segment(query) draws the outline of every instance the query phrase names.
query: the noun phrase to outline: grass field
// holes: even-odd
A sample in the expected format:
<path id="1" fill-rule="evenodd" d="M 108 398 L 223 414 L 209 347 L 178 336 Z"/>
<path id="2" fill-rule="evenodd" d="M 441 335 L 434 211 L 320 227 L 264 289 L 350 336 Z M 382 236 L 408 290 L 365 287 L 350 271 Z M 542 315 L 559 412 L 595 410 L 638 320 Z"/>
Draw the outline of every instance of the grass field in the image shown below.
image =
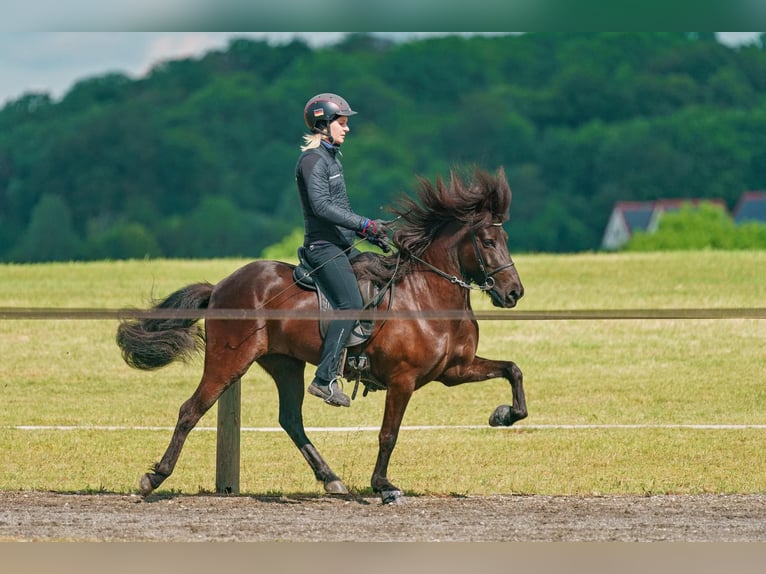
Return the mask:
<path id="1" fill-rule="evenodd" d="M 407 492 L 437 494 L 540 493 L 550 494 L 637 493 L 766 492 L 766 427 L 766 387 L 764 377 L 766 319 L 655 319 L 635 320 L 481 321 L 480 355 L 514 360 L 524 371 L 530 417 L 510 429 L 471 429 L 403 430 L 392 459 L 389 477 Z M 0 489 L 135 492 L 138 478 L 163 452 L 170 437 L 170 430 L 136 429 L 99 430 L 86 427 L 173 427 L 180 404 L 191 394 L 201 375 L 201 360 L 148 373 L 132 370 L 123 363 L 114 341 L 116 320 L 0 319 L 0 398 Z M 526 292 L 519 311 L 766 307 L 766 252 L 707 252 L 640 254 L 520 255 L 515 258 Z M 150 260 L 142 261 L 0 266 L 0 307 L 102 308 L 145 307 L 150 295 L 161 296 L 191 282 L 219 280 L 243 264 L 243 260 L 185 261 Z M 283 432 L 243 432 L 241 491 L 248 493 L 323 492 L 302 457 Z M 498 380 L 449 389 L 434 383 L 415 393 L 404 420 L 405 425 L 484 425 L 496 405 L 510 402 L 510 387 Z M 313 441 L 351 490 L 366 492 L 377 452 L 377 434 L 369 430 L 309 433 Z M 175 472 L 161 488 L 192 493 L 215 489 L 215 432 L 197 430 L 190 436 Z M 379 427 L 384 393 L 360 394 L 350 409 L 333 409 L 307 398 L 304 419 L 309 427 Z M 277 427 L 277 397 L 273 384 L 257 366 L 243 379 L 243 427 Z M 20 426 L 80 426 L 72 430 L 22 430 Z M 216 408 L 201 420 L 202 427 L 216 427 Z M 475 309 L 491 310 L 488 299 L 476 295 Z M 692 428 L 688 425 L 739 425 L 731 428 Z"/>

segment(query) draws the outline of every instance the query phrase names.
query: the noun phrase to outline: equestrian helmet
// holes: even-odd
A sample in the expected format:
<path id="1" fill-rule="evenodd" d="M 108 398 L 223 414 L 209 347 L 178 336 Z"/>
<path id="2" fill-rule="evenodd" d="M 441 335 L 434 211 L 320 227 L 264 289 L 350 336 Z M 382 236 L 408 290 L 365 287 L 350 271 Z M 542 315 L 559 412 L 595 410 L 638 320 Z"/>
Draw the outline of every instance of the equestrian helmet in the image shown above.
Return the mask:
<path id="1" fill-rule="evenodd" d="M 307 103 L 304 109 L 304 119 L 307 126 L 312 133 L 320 133 L 324 132 L 329 124 L 340 116 L 350 116 L 358 113 L 352 110 L 345 99 L 333 93 L 322 93 L 311 98 Z"/>

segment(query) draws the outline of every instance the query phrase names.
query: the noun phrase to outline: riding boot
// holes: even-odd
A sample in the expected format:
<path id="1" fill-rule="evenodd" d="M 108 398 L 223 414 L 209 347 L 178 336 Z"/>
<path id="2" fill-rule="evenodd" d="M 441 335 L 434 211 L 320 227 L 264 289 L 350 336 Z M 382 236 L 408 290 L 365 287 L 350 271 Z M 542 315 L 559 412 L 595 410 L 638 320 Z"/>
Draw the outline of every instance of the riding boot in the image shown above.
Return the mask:
<path id="1" fill-rule="evenodd" d="M 321 356 L 314 379 L 308 388 L 308 393 L 321 398 L 326 402 L 334 406 L 350 406 L 350 398 L 341 390 L 338 378 L 340 371 L 340 363 L 347 339 L 354 323 L 353 319 L 344 321 L 333 321 L 329 326 L 323 346 Z"/>

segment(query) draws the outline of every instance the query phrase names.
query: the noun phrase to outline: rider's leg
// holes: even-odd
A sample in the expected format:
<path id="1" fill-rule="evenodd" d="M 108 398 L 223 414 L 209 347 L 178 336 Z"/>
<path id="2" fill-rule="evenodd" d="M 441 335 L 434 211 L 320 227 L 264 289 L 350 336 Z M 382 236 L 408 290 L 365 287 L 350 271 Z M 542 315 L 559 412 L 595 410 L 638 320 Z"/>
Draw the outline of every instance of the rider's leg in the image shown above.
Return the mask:
<path id="1" fill-rule="evenodd" d="M 328 298 L 333 308 L 340 310 L 357 310 L 363 308 L 363 303 L 356 279 L 347 256 L 339 247 L 329 243 L 314 243 L 307 248 L 307 258 L 314 268 L 313 277 Z M 324 340 L 321 354 L 314 379 L 308 389 L 309 393 L 324 399 L 328 403 L 337 406 L 350 406 L 350 399 L 340 388 L 337 377 L 344 348 L 355 322 L 354 318 L 331 321 Z"/>

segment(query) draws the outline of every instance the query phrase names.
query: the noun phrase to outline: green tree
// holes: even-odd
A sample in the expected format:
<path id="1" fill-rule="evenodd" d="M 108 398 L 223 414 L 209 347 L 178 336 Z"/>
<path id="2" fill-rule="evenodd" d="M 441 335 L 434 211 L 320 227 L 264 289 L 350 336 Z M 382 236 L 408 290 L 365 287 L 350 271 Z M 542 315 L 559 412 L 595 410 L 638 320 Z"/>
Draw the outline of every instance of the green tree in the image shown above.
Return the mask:
<path id="1" fill-rule="evenodd" d="M 253 212 L 243 210 L 226 197 L 216 196 L 208 196 L 186 217 L 182 220 L 175 230 L 170 247 L 164 250 L 180 257 L 214 257 L 233 256 L 254 257 L 261 252 L 264 247 L 273 243 L 283 236 L 289 230 L 283 225 L 276 225 L 266 217 Z"/>
<path id="2" fill-rule="evenodd" d="M 678 211 L 662 213 L 657 230 L 653 233 L 640 232 L 633 235 L 624 248 L 629 251 L 693 250 L 702 249 L 766 249 L 766 224 L 752 223 L 736 226 L 726 211 L 711 203 L 702 203 L 697 207 L 685 206 Z"/>
<path id="3" fill-rule="evenodd" d="M 30 222 L 26 230 L 11 254 L 11 260 L 25 262 L 62 261 L 76 259 L 81 253 L 81 241 L 74 230 L 70 208 L 60 196 L 53 194 L 44 194 L 32 211 Z"/>
<path id="4" fill-rule="evenodd" d="M 80 80 L 58 103 L 46 94 L 28 94 L 0 108 L 0 254 L 12 258 L 43 194 L 56 195 L 70 207 L 74 232 L 91 243 L 113 232 L 116 238 L 130 232 L 122 226 L 138 223 L 157 240 L 164 256 L 251 255 L 287 235 L 301 223 L 293 172 L 304 127 L 302 117 L 303 104 L 314 93 L 330 90 L 343 94 L 359 112 L 353 119 L 343 158 L 351 202 L 357 211 L 372 215 L 416 186 L 416 176 L 447 177 L 451 169 L 505 167 L 515 194 L 509 231 L 516 249 L 563 251 L 597 248 L 615 201 L 686 197 L 723 199 L 731 210 L 743 190 L 766 188 L 766 55 L 762 42 L 732 49 L 701 33 L 619 33 L 535 33 L 487 38 L 446 37 L 392 44 L 364 34 L 351 35 L 337 45 L 313 49 L 300 41 L 281 46 L 240 38 L 203 56 L 163 62 L 139 80 L 112 73 Z M 125 252 L 120 240 L 100 242 L 98 249 L 114 249 L 112 256 Z M 231 225 L 205 219 L 207 209 Z M 72 250 L 70 257 L 90 255 Z"/>
<path id="5" fill-rule="evenodd" d="M 298 247 L 303 244 L 304 238 L 304 232 L 303 228 L 296 228 L 278 242 L 264 248 L 260 255 L 260 258 L 278 260 L 295 260 Z"/>
<path id="6" fill-rule="evenodd" d="M 119 223 L 111 227 L 102 233 L 89 238 L 83 250 L 90 259 L 140 259 L 161 257 L 162 253 L 157 240 L 152 233 L 139 223 Z"/>

